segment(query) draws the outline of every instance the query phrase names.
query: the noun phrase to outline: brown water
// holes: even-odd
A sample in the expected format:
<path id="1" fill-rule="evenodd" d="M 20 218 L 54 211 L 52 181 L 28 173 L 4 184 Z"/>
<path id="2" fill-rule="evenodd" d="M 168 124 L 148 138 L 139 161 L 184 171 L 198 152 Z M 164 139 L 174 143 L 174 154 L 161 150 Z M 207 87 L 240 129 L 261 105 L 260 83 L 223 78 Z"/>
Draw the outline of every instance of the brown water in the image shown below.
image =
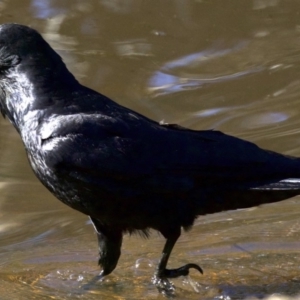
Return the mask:
<path id="1" fill-rule="evenodd" d="M 4 1 L 0 2 L 1 23 L 14 22 L 29 25 L 39 30 L 62 56 L 69 67 L 81 82 L 109 96 L 118 102 L 154 119 L 199 129 L 215 128 L 230 134 L 251 140 L 266 148 L 292 155 L 300 155 L 300 2 L 296 0 L 230 0 L 172 0 L 157 1 L 139 0 L 95 0 L 85 1 L 59 0 Z M 17 134 L 7 121 L 0 120 L 0 143 L 0 299 L 164 299 L 150 282 L 165 240 L 154 232 L 150 240 L 134 237 L 125 237 L 121 259 L 117 268 L 105 281 L 84 289 L 87 283 L 98 273 L 96 236 L 87 218 L 63 205 L 53 197 L 36 179 L 29 168 L 23 147 Z M 191 277 L 199 293 L 195 292 L 188 280 L 181 278 L 174 280 L 177 290 L 177 299 L 242 299 L 248 296 L 262 297 L 274 293 L 294 295 L 300 292 L 300 212 L 297 197 L 284 202 L 252 209 L 227 212 L 200 217 L 192 231 L 182 235 L 171 257 L 170 266 L 179 266 L 188 262 L 197 262 L 204 268 L 204 276 L 191 271 Z"/>

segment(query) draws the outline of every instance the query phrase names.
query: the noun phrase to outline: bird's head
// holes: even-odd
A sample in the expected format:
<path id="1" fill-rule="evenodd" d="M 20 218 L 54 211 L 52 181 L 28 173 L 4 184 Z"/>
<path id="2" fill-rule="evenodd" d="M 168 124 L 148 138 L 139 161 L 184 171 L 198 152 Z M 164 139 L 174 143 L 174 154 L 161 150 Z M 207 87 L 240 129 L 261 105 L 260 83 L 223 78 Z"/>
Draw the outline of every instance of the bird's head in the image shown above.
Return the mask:
<path id="1" fill-rule="evenodd" d="M 26 114 L 29 110 L 38 109 L 43 109 L 43 107 L 51 105 L 54 94 L 61 90 L 67 89 L 75 85 L 77 82 L 73 75 L 68 71 L 60 56 L 56 53 L 37 31 L 24 25 L 14 24 L 4 24 L 0 26 L 0 110 L 3 116 L 7 116 L 15 126 L 16 118 L 20 118 Z"/>

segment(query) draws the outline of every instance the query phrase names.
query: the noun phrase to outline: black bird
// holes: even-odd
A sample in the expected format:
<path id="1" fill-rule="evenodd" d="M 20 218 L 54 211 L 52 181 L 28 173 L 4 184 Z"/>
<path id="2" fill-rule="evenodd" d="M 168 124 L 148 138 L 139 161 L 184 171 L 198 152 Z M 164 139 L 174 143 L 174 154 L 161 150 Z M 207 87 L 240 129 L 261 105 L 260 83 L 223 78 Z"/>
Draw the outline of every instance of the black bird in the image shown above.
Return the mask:
<path id="1" fill-rule="evenodd" d="M 176 125 L 160 124 L 114 102 L 105 96 L 80 84 L 68 70 L 60 57 L 49 45 L 38 32 L 26 26 L 15 24 L 0 25 L 0 109 L 3 116 L 9 119 L 21 136 L 33 171 L 42 183 L 63 203 L 89 216 L 97 232 L 100 253 L 101 277 L 110 274 L 115 268 L 121 253 L 122 237 L 125 232 L 133 233 L 137 231 L 147 236 L 150 228 L 157 230 L 167 239 L 156 273 L 157 282 L 188 274 L 191 267 L 203 272 L 197 264 L 188 264 L 177 269 L 166 269 L 171 251 L 181 233 L 181 229 L 189 230 L 198 216 L 230 209 L 244 208 L 287 199 L 300 193 L 300 159 L 261 149 L 254 144 L 216 131 L 199 131 L 187 129 Z"/>

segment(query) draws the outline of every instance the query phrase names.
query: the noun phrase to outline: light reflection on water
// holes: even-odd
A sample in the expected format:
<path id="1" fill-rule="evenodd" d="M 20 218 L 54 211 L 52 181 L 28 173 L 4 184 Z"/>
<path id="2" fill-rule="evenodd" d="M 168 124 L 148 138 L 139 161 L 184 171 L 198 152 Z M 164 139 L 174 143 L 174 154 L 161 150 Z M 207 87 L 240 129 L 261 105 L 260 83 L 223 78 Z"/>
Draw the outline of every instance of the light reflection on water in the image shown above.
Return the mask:
<path id="1" fill-rule="evenodd" d="M 300 156 L 299 121 L 300 72 L 299 5 L 297 1 L 270 1 L 258 0 L 242 3 L 237 0 L 222 4 L 217 1 L 179 1 L 153 2 L 129 0 L 120 1 L 92 0 L 84 3 L 71 1 L 4 1 L 0 3 L 3 22 L 18 22 L 36 27 L 64 58 L 65 62 L 82 82 L 110 96 L 122 104 L 153 118 L 198 129 L 214 128 L 258 142 L 263 147 L 286 153 Z M 121 260 L 115 272 L 103 281 L 83 289 L 99 271 L 96 237 L 87 218 L 60 204 L 37 182 L 28 166 L 23 147 L 16 133 L 7 122 L 0 120 L 0 236 L 0 299 L 117 299 L 165 299 L 150 282 L 165 241 L 154 232 L 150 240 L 125 236 Z M 204 276 L 191 271 L 191 276 L 199 290 L 198 295 L 187 279 L 181 278 L 174 280 L 177 290 L 177 299 L 242 299 L 248 296 L 262 297 L 274 293 L 293 295 L 299 293 L 299 243 L 300 231 L 298 205 L 299 197 L 285 202 L 247 210 L 235 211 L 200 217 L 191 231 L 182 235 L 171 256 L 170 265 L 175 267 L 191 261 L 199 263 L 204 268 Z"/>
<path id="2" fill-rule="evenodd" d="M 229 49 L 218 50 L 214 48 L 196 53 L 190 54 L 167 63 L 162 66 L 159 71 L 156 71 L 149 80 L 148 87 L 148 91 L 156 97 L 161 95 L 174 93 L 182 91 L 186 89 L 199 89 L 205 84 L 213 84 L 237 79 L 243 76 L 249 75 L 253 73 L 262 71 L 264 68 L 258 67 L 247 70 L 242 70 L 227 74 L 220 73 L 200 74 L 195 73 L 196 68 L 197 69 L 201 70 L 203 64 L 208 64 L 216 59 L 224 58 L 224 60 L 229 53 L 231 55 L 247 45 L 245 42 L 241 42 Z M 225 73 L 229 73 L 227 69 Z"/>

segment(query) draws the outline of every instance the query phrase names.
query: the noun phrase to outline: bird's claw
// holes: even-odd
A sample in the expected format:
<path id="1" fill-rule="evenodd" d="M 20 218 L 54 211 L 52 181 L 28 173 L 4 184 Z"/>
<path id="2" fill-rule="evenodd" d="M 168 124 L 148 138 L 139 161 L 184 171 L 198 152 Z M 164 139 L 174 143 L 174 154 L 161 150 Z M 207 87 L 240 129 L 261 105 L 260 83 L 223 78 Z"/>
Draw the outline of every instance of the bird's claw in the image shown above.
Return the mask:
<path id="1" fill-rule="evenodd" d="M 198 270 L 203 275 L 203 271 L 201 267 L 196 264 L 190 263 L 176 269 L 168 269 L 158 270 L 152 279 L 152 283 L 158 288 L 159 292 L 171 297 L 175 295 L 175 288 L 173 284 L 167 279 L 169 278 L 176 278 L 180 276 L 187 276 L 189 273 L 189 269 L 193 268 L 194 269 Z"/>
<path id="2" fill-rule="evenodd" d="M 201 267 L 196 264 L 190 263 L 191 264 L 187 264 L 179 268 L 175 269 L 170 269 L 158 270 L 156 274 L 156 277 L 161 278 L 176 278 L 180 276 L 187 276 L 189 273 L 189 269 L 193 268 L 194 269 L 198 270 L 202 275 L 203 273 L 203 271 Z"/>

